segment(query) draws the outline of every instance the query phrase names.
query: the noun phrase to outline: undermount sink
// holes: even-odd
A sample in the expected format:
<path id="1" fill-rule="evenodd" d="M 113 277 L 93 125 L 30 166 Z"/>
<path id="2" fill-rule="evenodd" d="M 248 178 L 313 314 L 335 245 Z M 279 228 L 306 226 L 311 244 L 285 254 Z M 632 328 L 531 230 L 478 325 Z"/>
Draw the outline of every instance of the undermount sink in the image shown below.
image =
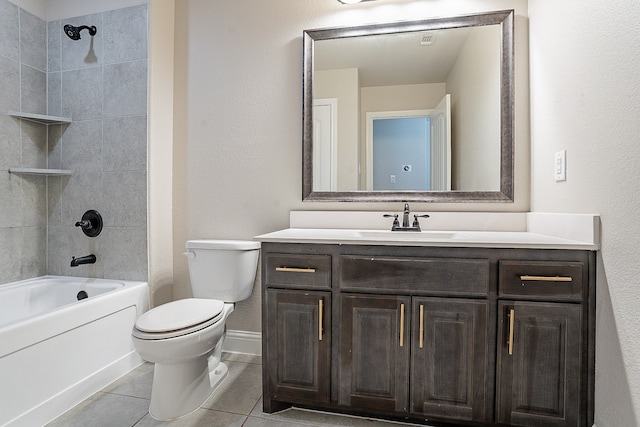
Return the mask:
<path id="1" fill-rule="evenodd" d="M 350 229 L 315 229 L 289 228 L 278 232 L 278 237 L 286 239 L 298 239 L 348 241 L 387 241 L 391 242 L 396 241 L 402 242 L 411 241 L 432 241 L 436 240 L 441 241 L 454 239 L 459 233 L 447 231 L 422 231 L 418 232 L 408 231 L 372 230 Z"/>
<path id="2" fill-rule="evenodd" d="M 425 240 L 434 239 L 441 240 L 452 239 L 457 234 L 453 232 L 439 231 L 429 231 L 425 230 L 416 232 L 417 231 L 399 231 L 377 230 L 348 230 L 353 232 L 360 237 L 366 238 L 387 239 L 416 240 Z"/>

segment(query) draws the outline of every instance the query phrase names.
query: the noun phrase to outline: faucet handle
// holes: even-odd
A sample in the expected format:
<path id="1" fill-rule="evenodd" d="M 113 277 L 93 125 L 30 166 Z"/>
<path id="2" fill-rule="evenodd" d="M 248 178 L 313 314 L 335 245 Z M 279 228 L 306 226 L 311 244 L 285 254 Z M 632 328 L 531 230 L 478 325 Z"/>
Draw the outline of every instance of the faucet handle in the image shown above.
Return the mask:
<path id="1" fill-rule="evenodd" d="M 88 219 L 84 219 L 75 223 L 75 227 L 80 227 L 83 229 L 87 229 L 92 227 L 91 221 L 87 220 Z"/>
<path id="2" fill-rule="evenodd" d="M 413 224 L 412 226 L 417 228 L 419 229 L 420 227 L 419 223 L 418 218 L 427 218 L 431 217 L 427 214 L 420 215 L 414 214 L 414 219 Z"/>
<path id="3" fill-rule="evenodd" d="M 388 218 L 389 218 L 393 217 L 394 219 L 392 226 L 392 229 L 400 226 L 398 219 L 398 214 L 384 214 L 383 217 Z"/>

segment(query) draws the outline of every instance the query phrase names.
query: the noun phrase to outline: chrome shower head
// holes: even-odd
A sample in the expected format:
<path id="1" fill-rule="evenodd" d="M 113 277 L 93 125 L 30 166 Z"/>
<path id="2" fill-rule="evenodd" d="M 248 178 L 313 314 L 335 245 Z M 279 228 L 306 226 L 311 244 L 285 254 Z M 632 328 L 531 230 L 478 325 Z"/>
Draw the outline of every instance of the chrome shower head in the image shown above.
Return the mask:
<path id="1" fill-rule="evenodd" d="M 95 26 L 88 26 L 84 25 L 79 27 L 76 27 L 69 24 L 64 26 L 64 31 L 69 38 L 73 40 L 77 40 L 81 39 L 80 35 L 80 31 L 84 29 L 90 30 L 89 31 L 90 36 L 95 36 L 97 30 Z"/>

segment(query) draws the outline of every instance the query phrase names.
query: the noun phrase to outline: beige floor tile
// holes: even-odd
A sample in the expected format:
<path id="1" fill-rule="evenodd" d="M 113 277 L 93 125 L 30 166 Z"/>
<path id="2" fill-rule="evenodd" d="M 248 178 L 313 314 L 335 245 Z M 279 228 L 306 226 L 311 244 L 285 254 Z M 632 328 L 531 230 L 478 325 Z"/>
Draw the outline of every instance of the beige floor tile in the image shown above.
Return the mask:
<path id="1" fill-rule="evenodd" d="M 49 424 L 48 427 L 108 427 L 133 426 L 148 413 L 149 400 L 106 393 L 97 393 Z"/>
<path id="2" fill-rule="evenodd" d="M 214 393 L 202 406 L 205 408 L 229 412 L 244 415 L 248 415 L 252 410 L 260 398 L 262 393 L 262 386 L 261 365 L 244 363 L 230 362 L 225 362 L 229 368 L 229 372 L 228 376 L 218 389 Z"/>
<path id="3" fill-rule="evenodd" d="M 201 426 L 214 427 L 242 427 L 247 417 L 245 416 L 229 413 L 216 411 L 200 408 L 192 413 L 184 416 L 178 419 L 166 422 L 157 421 L 149 415 L 145 416 L 143 420 L 134 426 L 137 427 L 157 427 L 161 426 L 172 427 L 197 427 Z"/>

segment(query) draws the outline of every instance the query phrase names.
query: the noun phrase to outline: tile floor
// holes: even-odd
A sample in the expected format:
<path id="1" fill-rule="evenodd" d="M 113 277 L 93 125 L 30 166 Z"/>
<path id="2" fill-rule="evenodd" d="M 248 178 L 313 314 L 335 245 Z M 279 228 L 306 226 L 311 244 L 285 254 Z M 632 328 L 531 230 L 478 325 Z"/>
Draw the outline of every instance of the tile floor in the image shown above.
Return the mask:
<path id="1" fill-rule="evenodd" d="M 274 414 L 262 413 L 261 386 L 261 357 L 225 353 L 223 359 L 229 368 L 229 375 L 219 390 L 196 411 L 190 415 L 168 422 L 161 422 L 154 419 L 148 414 L 149 403 L 153 373 L 153 364 L 145 363 L 47 425 L 49 427 L 141 427 L 160 426 L 183 427 L 201 426 L 214 427 L 291 427 L 299 426 L 346 427 L 391 427 L 412 426 L 413 424 L 400 423 L 297 409 L 293 408 Z"/>

